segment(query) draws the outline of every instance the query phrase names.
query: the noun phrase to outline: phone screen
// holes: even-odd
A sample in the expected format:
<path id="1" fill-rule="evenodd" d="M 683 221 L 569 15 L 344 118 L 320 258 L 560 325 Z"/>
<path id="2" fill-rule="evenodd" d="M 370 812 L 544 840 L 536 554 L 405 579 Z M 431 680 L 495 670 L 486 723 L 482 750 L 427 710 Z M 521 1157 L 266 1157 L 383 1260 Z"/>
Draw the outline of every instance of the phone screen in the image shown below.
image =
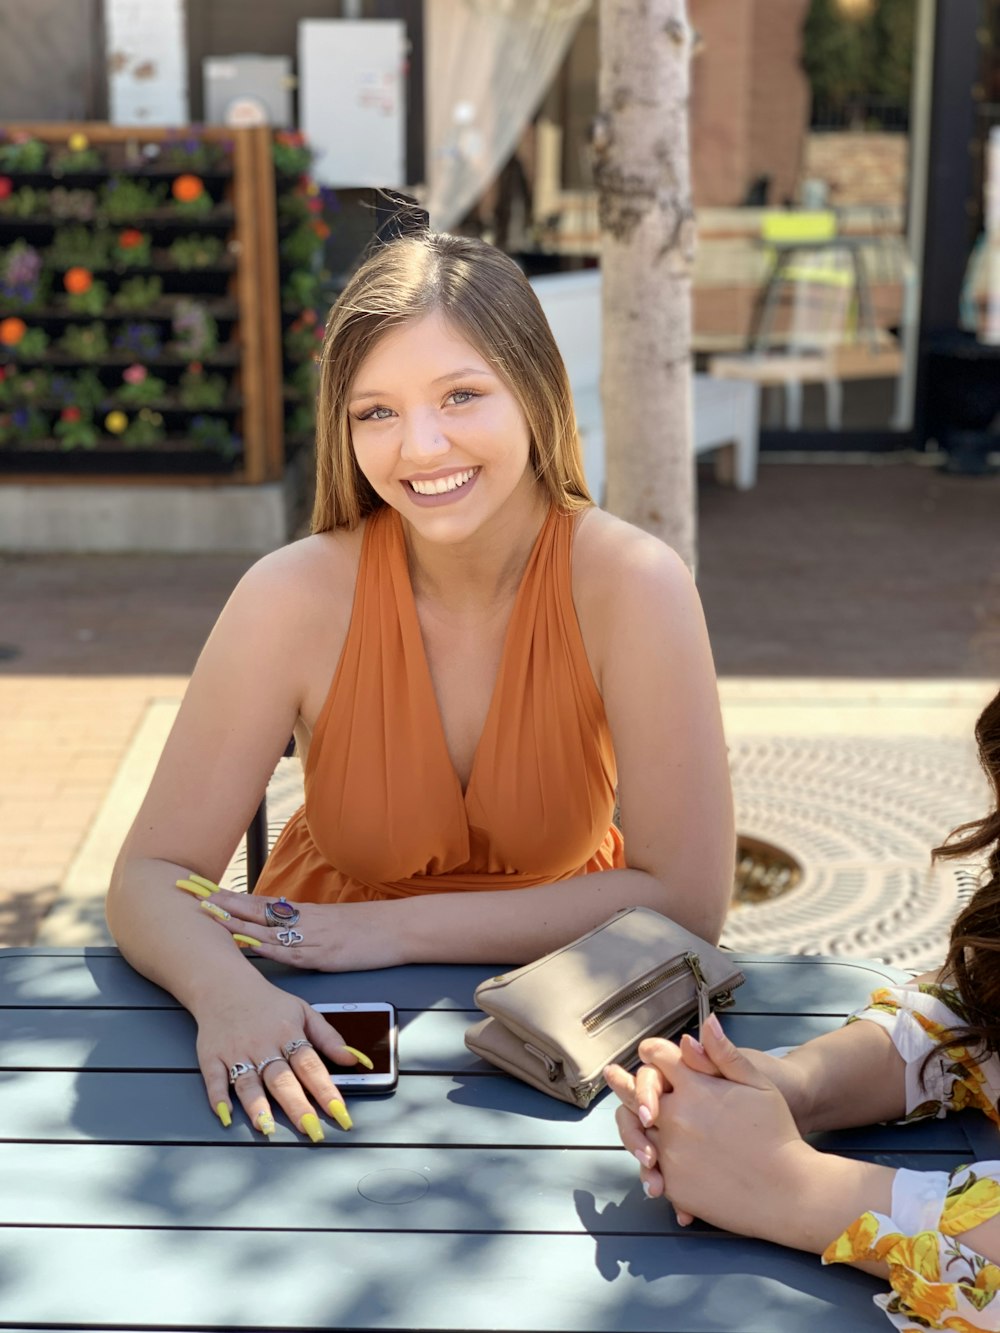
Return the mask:
<path id="1" fill-rule="evenodd" d="M 391 1040 L 393 1027 L 391 1014 L 387 1011 L 355 1011 L 340 1009 L 334 1012 L 323 1012 L 322 1015 L 329 1024 L 336 1029 L 346 1044 L 365 1053 L 371 1060 L 374 1067 L 371 1073 L 388 1075 L 394 1072 Z M 358 1073 L 369 1072 L 358 1069 Z"/>

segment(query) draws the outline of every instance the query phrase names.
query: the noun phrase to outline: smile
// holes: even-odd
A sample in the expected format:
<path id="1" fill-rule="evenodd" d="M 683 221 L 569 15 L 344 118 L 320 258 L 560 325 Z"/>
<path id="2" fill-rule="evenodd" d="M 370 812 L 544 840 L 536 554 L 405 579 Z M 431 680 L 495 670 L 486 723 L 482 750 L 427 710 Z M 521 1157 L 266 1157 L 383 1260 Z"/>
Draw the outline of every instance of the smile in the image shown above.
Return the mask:
<path id="1" fill-rule="evenodd" d="M 445 476 L 427 480 L 410 480 L 406 483 L 416 494 L 427 496 L 440 495 L 455 491 L 467 485 L 478 474 L 479 468 L 473 468 Z"/>

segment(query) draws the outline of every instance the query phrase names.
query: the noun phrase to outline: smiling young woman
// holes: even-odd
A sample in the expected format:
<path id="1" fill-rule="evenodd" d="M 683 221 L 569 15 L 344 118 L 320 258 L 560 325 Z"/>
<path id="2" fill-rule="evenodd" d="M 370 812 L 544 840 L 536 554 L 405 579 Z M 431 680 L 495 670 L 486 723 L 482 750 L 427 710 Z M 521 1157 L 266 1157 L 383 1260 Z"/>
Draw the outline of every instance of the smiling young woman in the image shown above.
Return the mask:
<path id="1" fill-rule="evenodd" d="M 347 1111 L 316 1050 L 345 1066 L 357 1058 L 303 1002 L 273 986 L 239 951 L 248 941 L 260 957 L 331 972 L 422 962 L 518 963 L 537 957 L 633 903 L 654 907 L 714 941 L 721 928 L 732 884 L 734 840 L 728 770 L 712 661 L 697 594 L 683 564 L 664 544 L 596 509 L 587 494 L 566 372 L 535 295 L 513 261 L 480 242 L 424 232 L 383 245 L 361 266 L 331 313 L 322 352 L 313 535 L 263 559 L 242 579 L 207 642 L 145 801 L 118 861 L 107 904 L 110 927 L 132 965 L 172 992 L 198 1020 L 198 1057 L 212 1107 L 224 1122 L 230 1116 L 230 1086 L 257 1127 L 269 1133 L 274 1101 L 313 1139 L 323 1135 L 316 1108 L 343 1124 Z M 278 838 L 253 897 L 213 891 L 293 729 L 305 770 L 305 803 Z"/>

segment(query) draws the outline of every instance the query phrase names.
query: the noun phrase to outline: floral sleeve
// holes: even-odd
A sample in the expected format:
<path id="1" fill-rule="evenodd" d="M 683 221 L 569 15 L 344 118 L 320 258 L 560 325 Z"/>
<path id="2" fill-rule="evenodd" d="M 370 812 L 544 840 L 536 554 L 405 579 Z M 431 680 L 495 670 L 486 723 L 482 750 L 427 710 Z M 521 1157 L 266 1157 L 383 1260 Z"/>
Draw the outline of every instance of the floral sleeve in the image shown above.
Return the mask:
<path id="1" fill-rule="evenodd" d="M 1000 1267 L 962 1244 L 958 1236 L 1000 1213 L 1000 1162 L 994 1161 L 961 1167 L 951 1173 L 898 1170 L 893 1183 L 891 1217 L 871 1212 L 863 1214 L 832 1242 L 823 1255 L 823 1263 L 881 1261 L 888 1264 L 892 1294 L 874 1297 L 895 1328 L 905 1333 L 920 1333 L 928 1328 L 967 1333 L 1000 1333 Z"/>
<path id="2" fill-rule="evenodd" d="M 848 1023 L 864 1019 L 878 1023 L 888 1031 L 906 1067 L 906 1120 L 945 1115 L 948 1111 L 976 1107 L 985 1113 L 994 1123 L 1000 1125 L 997 1107 L 1000 1096 L 1000 1063 L 994 1057 L 978 1065 L 967 1047 L 957 1042 L 938 1050 L 938 1044 L 950 1031 L 965 1024 L 966 1018 L 958 992 L 936 984 L 913 984 L 874 991 L 866 1007 L 850 1017 Z"/>

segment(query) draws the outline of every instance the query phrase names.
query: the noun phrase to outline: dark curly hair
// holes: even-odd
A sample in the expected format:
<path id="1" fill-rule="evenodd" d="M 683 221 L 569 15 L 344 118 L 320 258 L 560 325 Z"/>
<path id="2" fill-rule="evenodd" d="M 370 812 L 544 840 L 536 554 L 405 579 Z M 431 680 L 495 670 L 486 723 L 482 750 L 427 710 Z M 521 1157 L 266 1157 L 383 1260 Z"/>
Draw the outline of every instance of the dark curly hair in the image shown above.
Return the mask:
<path id="1" fill-rule="evenodd" d="M 981 884 L 953 925 L 941 980 L 956 986 L 962 1001 L 964 1025 L 951 1030 L 942 1045 L 949 1046 L 957 1042 L 967 1045 L 979 1063 L 1000 1052 L 1000 692 L 983 711 L 974 729 L 980 762 L 992 788 L 993 810 L 982 819 L 961 825 L 932 853 L 933 859 L 965 856 L 989 850 Z"/>

